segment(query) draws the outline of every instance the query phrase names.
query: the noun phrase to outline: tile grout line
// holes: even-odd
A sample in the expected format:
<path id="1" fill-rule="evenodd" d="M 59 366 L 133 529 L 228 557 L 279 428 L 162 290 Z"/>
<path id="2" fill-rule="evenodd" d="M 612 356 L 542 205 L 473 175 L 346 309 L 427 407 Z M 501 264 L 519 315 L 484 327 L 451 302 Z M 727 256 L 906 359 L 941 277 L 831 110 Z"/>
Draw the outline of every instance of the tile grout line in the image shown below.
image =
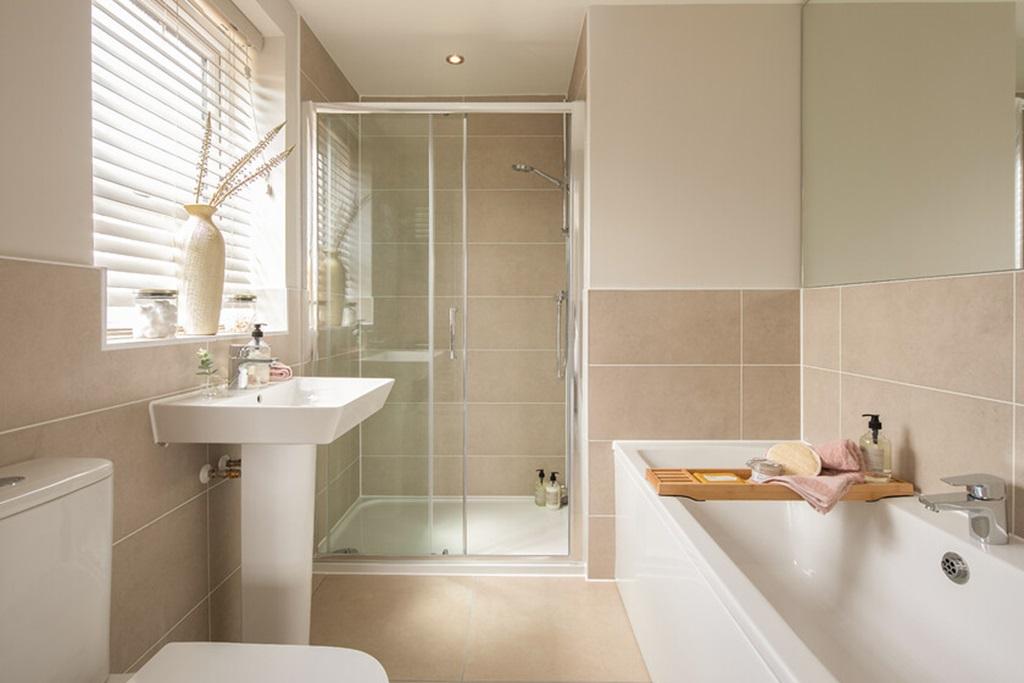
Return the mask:
<path id="1" fill-rule="evenodd" d="M 158 522 L 194 501 L 202 496 L 207 495 L 208 491 L 205 489 L 181 503 L 161 514 L 157 517 L 121 537 L 112 543 L 112 547 L 116 547 L 119 544 Z"/>
<path id="2" fill-rule="evenodd" d="M 176 390 L 163 394 L 142 398 L 89 410 L 40 421 L 19 426 L 0 431 L 0 437 L 21 431 L 47 426 L 67 420 L 71 420 L 89 416 L 112 410 L 120 409 L 141 403 L 150 402 L 194 391 L 199 387 L 195 386 Z"/>
<path id="3" fill-rule="evenodd" d="M 189 618 L 204 602 L 208 600 L 209 595 L 207 593 L 199 602 L 186 612 L 186 614 L 172 626 L 150 646 L 128 667 L 127 671 L 131 671 L 137 665 L 162 641 L 166 638 L 177 628 Z"/>
<path id="4" fill-rule="evenodd" d="M 1020 406 L 1024 405 L 1011 400 L 1001 399 L 936 387 L 889 379 L 877 376 L 819 367 L 807 364 L 808 369 L 829 373 L 839 374 L 841 383 L 844 376 L 881 382 L 889 384 L 939 393 L 1009 406 Z"/>
<path id="5" fill-rule="evenodd" d="M 739 369 L 739 438 L 743 441 L 743 422 L 744 412 L 743 408 L 744 382 L 744 342 L 743 338 L 744 334 L 744 291 L 740 288 L 739 293 Z"/>

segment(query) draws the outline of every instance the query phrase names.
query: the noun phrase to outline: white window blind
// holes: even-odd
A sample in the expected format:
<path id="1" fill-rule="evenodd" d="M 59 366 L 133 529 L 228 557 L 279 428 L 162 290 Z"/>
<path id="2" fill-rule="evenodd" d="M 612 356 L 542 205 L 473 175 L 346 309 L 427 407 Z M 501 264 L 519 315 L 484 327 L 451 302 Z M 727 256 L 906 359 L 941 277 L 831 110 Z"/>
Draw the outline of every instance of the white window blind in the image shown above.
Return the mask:
<path id="1" fill-rule="evenodd" d="M 213 132 L 206 198 L 229 165 L 256 142 L 251 80 L 252 57 L 243 37 L 215 15 L 201 0 L 92 0 L 92 69 L 94 220 L 94 263 L 107 269 L 107 329 L 112 335 L 131 326 L 134 291 L 145 288 L 178 289 L 176 236 L 185 217 L 182 205 L 194 202 L 195 172 L 207 112 L 211 115 Z M 260 284 L 253 281 L 253 236 L 250 199 L 241 192 L 219 208 L 216 219 L 226 241 L 225 293 L 251 290 Z"/>

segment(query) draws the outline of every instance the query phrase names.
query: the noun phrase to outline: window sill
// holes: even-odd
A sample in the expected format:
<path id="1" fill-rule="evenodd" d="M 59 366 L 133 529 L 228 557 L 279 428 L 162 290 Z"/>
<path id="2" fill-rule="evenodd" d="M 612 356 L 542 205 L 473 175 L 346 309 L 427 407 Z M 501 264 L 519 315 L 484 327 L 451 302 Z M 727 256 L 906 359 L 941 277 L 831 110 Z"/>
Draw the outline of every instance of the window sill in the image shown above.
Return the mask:
<path id="1" fill-rule="evenodd" d="M 103 341 L 102 350 L 108 350 L 138 348 L 146 348 L 181 345 L 205 344 L 224 342 L 232 342 L 245 343 L 251 338 L 251 334 L 221 332 L 215 335 L 178 335 L 173 337 L 154 339 L 139 339 L 131 337 L 107 336 Z M 288 329 L 284 330 L 266 330 L 265 335 L 268 339 L 288 335 Z"/>

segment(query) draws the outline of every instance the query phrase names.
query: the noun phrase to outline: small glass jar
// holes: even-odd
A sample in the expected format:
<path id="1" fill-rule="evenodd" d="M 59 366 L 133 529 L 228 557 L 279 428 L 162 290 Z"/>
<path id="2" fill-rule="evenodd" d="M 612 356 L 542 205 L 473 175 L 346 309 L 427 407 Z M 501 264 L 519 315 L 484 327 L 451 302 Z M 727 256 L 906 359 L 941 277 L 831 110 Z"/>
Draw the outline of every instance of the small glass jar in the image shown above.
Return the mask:
<path id="1" fill-rule="evenodd" d="M 751 470 L 750 480 L 756 483 L 760 483 L 771 477 L 781 476 L 783 473 L 783 468 L 780 464 L 765 458 L 754 458 L 747 462 Z"/>
<path id="2" fill-rule="evenodd" d="M 178 313 L 178 299 L 176 290 L 164 289 L 141 289 L 136 291 L 134 302 L 135 306 L 135 317 L 133 323 L 133 337 L 139 339 L 157 339 L 174 337 L 177 331 Z"/>
<path id="3" fill-rule="evenodd" d="M 222 310 L 222 324 L 224 332 L 232 334 L 248 334 L 252 332 L 256 316 L 256 307 L 257 295 L 248 293 L 239 293 L 226 296 Z"/>

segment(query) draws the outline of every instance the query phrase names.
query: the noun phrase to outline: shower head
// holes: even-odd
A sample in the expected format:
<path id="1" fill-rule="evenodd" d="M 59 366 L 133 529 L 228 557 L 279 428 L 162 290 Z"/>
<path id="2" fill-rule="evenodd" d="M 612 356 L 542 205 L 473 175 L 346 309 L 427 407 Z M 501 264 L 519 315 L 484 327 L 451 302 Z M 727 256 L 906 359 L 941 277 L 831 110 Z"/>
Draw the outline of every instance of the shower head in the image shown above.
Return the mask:
<path id="1" fill-rule="evenodd" d="M 543 178 L 557 187 L 561 188 L 565 188 L 565 182 L 561 179 L 555 177 L 528 164 L 517 162 L 512 165 L 512 169 L 517 172 L 528 173 L 533 173 Z"/>

